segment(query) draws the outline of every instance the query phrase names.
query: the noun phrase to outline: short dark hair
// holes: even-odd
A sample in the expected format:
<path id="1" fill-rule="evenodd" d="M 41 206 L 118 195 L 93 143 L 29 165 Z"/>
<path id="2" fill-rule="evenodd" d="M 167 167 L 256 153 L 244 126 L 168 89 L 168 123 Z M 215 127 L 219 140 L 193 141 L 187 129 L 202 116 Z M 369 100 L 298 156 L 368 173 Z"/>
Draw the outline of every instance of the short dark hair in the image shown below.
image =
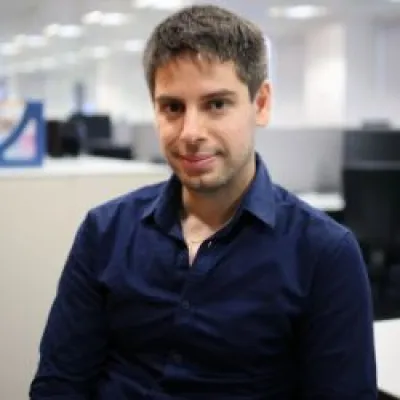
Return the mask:
<path id="1" fill-rule="evenodd" d="M 222 62 L 230 61 L 234 62 L 239 79 L 248 86 L 250 98 L 254 99 L 255 94 L 268 75 L 267 45 L 262 31 L 253 23 L 223 8 L 211 5 L 197 5 L 184 8 L 173 14 L 157 25 L 146 44 L 143 56 L 143 63 L 147 84 L 153 98 L 154 95 L 155 83 L 155 75 L 158 68 L 169 61 L 183 54 L 197 55 L 202 54 L 212 59 L 216 59 Z"/>

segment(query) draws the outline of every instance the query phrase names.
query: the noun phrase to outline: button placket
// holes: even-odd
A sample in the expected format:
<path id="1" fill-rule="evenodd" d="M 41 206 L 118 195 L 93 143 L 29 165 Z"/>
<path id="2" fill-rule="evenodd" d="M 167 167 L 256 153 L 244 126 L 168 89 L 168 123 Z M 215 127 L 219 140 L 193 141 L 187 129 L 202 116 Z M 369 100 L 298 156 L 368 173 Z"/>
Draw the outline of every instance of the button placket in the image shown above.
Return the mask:
<path id="1" fill-rule="evenodd" d="M 187 300 L 183 300 L 181 304 L 183 309 L 185 310 L 189 310 L 190 308 L 190 302 Z"/>

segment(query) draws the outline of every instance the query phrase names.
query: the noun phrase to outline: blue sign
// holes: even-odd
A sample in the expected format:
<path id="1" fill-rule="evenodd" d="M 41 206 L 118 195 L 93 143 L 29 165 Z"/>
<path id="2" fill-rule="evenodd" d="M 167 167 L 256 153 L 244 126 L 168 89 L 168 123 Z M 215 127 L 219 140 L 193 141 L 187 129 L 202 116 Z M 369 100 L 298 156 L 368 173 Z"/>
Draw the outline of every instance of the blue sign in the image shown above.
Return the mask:
<path id="1" fill-rule="evenodd" d="M 0 105 L 0 167 L 18 167 L 41 166 L 44 160 L 46 143 L 45 142 L 45 127 L 43 113 L 43 104 L 39 102 L 28 102 L 18 105 L 9 106 L 6 102 Z"/>

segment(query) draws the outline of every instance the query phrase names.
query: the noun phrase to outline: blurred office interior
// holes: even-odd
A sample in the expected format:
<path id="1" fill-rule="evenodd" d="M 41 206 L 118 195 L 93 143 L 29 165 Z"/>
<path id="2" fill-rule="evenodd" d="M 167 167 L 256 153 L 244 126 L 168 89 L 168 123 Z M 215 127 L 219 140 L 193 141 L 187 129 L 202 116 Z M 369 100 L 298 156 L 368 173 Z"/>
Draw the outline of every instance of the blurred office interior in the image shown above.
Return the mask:
<path id="1" fill-rule="evenodd" d="M 111 198 L 140 186 L 167 178 L 170 172 L 159 149 L 153 118 L 152 106 L 145 82 L 141 62 L 141 55 L 146 38 L 157 23 L 183 5 L 205 2 L 170 0 L 14 0 L 0 2 L 0 102 L 25 99 L 43 101 L 46 130 L 46 160 L 41 168 L 0 168 L 0 275 L 0 304 L 3 338 L 0 348 L 1 359 L 19 373 L 8 372 L 0 378 L 0 398 L 15 400 L 25 399 L 30 375 L 36 364 L 38 343 L 64 260 L 78 225 L 88 209 Z M 256 147 L 268 166 L 274 180 L 354 231 L 364 254 L 371 283 L 376 323 L 400 319 L 400 0 L 316 0 L 302 3 L 296 0 L 211 0 L 207 2 L 225 6 L 256 22 L 264 31 L 270 55 L 269 73 L 273 88 L 273 111 L 270 126 L 257 132 Z M 380 382 L 390 381 L 391 389 L 381 391 L 400 399 L 400 388 L 393 378 L 380 375 Z M 397 354 L 396 369 L 400 367 L 400 345 L 385 338 L 386 353 Z"/>

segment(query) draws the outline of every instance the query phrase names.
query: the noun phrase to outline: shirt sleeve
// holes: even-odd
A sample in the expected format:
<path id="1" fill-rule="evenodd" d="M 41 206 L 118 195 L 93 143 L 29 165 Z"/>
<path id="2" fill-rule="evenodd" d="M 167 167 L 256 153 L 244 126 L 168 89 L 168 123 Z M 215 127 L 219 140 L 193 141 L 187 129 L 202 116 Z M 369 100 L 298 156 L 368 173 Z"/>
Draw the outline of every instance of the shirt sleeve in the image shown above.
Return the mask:
<path id="1" fill-rule="evenodd" d="M 375 354 L 373 332 L 373 317 L 371 295 L 367 271 L 361 252 L 353 234 L 349 232 L 344 237 L 336 247 L 321 257 L 316 269 L 309 300 L 307 314 L 302 324 L 299 344 L 301 399 L 336 400 L 352 399 L 357 400 L 377 399 Z"/>
<path id="2" fill-rule="evenodd" d="M 94 221 L 89 214 L 79 229 L 61 275 L 56 296 L 51 308 L 40 345 L 40 358 L 38 368 L 30 388 L 30 399 L 35 400 L 83 400 L 92 399 L 92 392 L 95 386 L 97 376 L 105 359 L 107 340 L 104 306 L 104 295 L 102 289 L 95 279 L 96 230 Z"/>

